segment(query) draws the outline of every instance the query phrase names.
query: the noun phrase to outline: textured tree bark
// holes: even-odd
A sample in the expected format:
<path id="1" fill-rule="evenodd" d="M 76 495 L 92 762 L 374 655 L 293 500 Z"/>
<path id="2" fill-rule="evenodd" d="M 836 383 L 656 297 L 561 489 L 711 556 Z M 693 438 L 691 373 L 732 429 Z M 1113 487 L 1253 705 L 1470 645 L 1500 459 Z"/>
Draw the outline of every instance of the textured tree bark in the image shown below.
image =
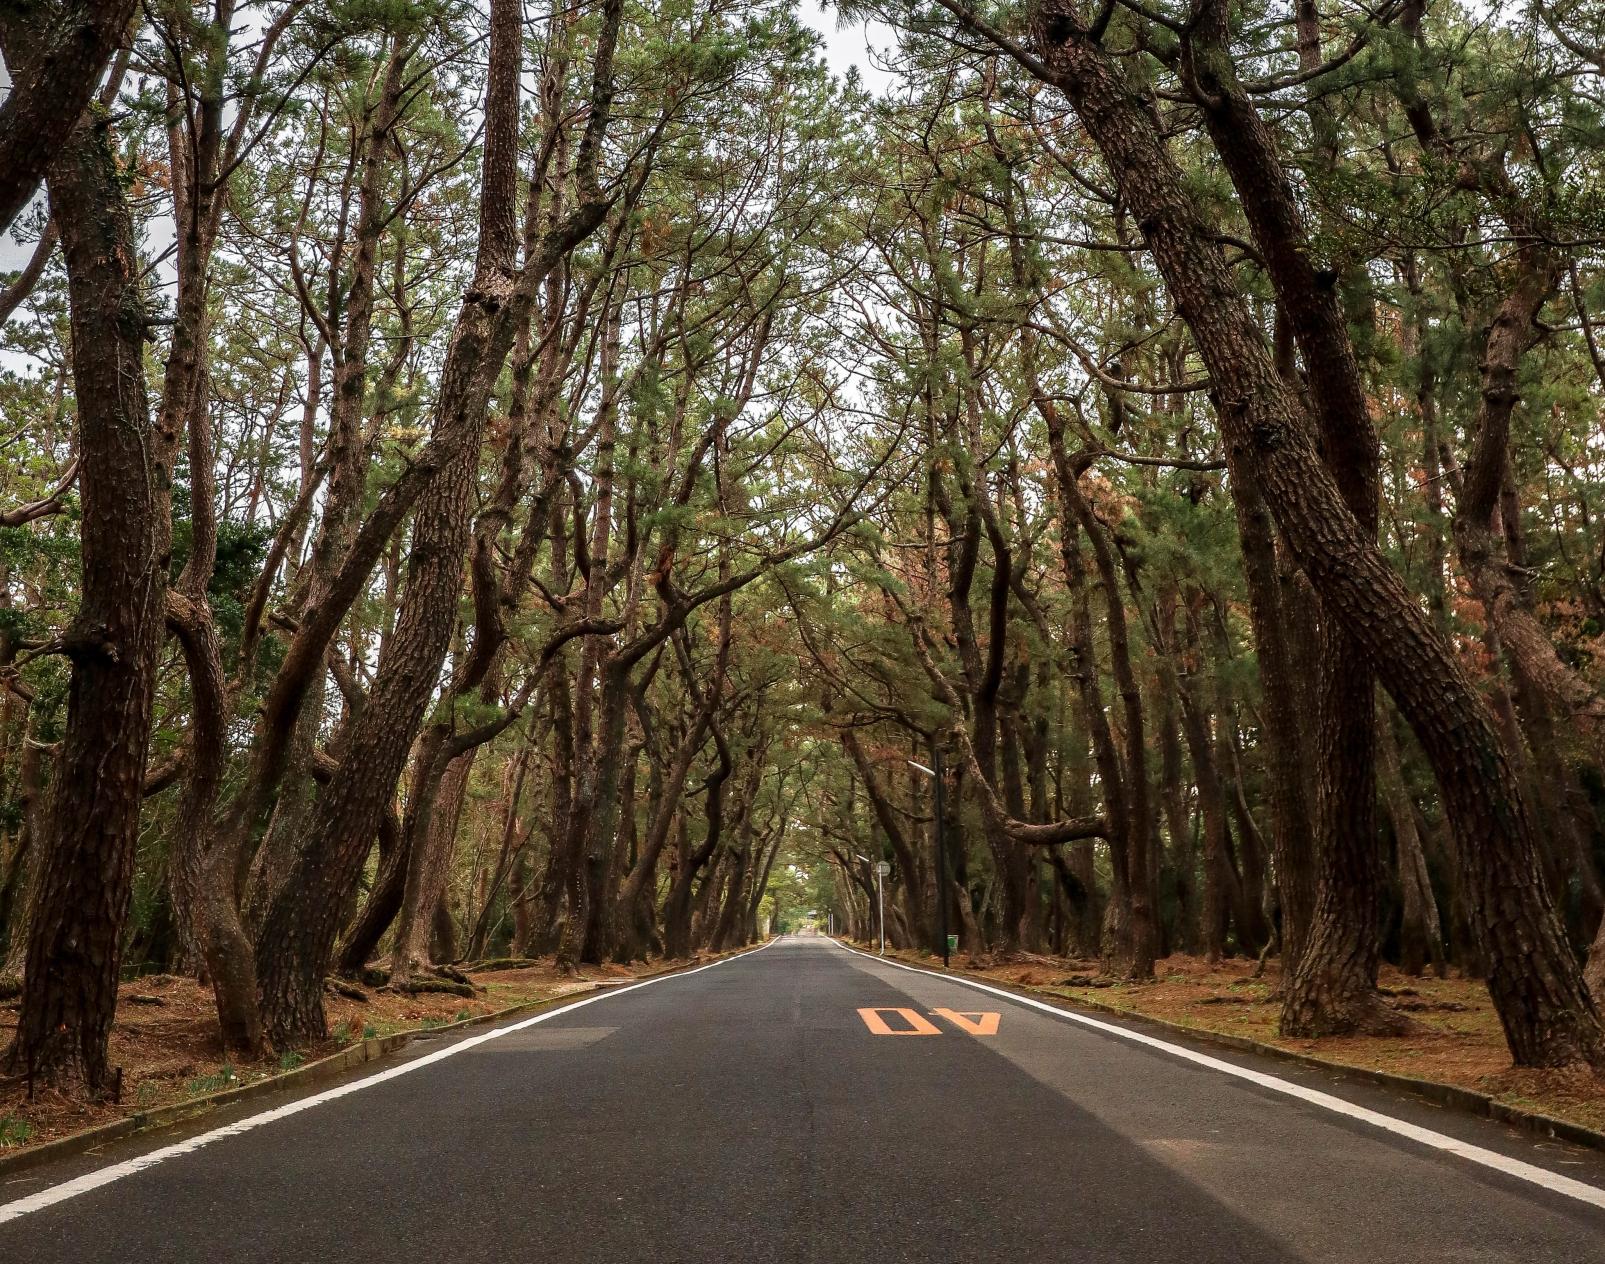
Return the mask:
<path id="1" fill-rule="evenodd" d="M 1516 275 L 1487 332 L 1482 353 L 1479 410 L 1471 426 L 1473 444 L 1451 526 L 1459 563 L 1523 689 L 1562 720 L 1589 764 L 1605 770 L 1605 699 L 1585 678 L 1562 660 L 1548 633 L 1538 621 L 1496 527 L 1507 479 L 1510 420 L 1519 400 L 1516 383 L 1521 359 L 1541 336 L 1540 314 L 1562 274 L 1558 256 L 1530 241 L 1516 256 Z"/>
<path id="2" fill-rule="evenodd" d="M 326 690 L 326 676 L 320 673 L 309 689 L 289 739 L 285 774 L 259 845 L 252 850 L 242 840 L 238 849 L 249 856 L 246 879 L 243 885 L 240 916 L 246 934 L 254 936 L 272 898 L 288 876 L 301 840 L 309 827 L 315 798 L 315 768 L 319 755 L 319 741 Z M 232 836 L 218 839 L 222 845 L 234 845 Z"/>
<path id="3" fill-rule="evenodd" d="M 1158 949 L 1156 912 L 1157 895 L 1156 878 L 1150 864 L 1152 825 L 1144 715 L 1141 694 L 1133 668 L 1125 608 L 1106 530 L 1081 491 L 1078 479 L 1061 487 L 1061 494 L 1074 511 L 1090 545 L 1104 597 L 1111 668 L 1123 709 L 1123 767 L 1127 805 L 1127 829 L 1124 841 L 1128 889 L 1127 941 L 1124 951 L 1124 967 L 1129 978 L 1150 979 Z"/>
<path id="4" fill-rule="evenodd" d="M 1290 548 L 1316 589 L 1329 616 L 1350 628 L 1372 659 L 1433 764 L 1451 818 L 1464 885 L 1476 901 L 1477 930 L 1490 958 L 1489 986 L 1514 1056 L 1519 1064 L 1556 1066 L 1582 1062 L 1605 1065 L 1605 1034 L 1564 937 L 1542 872 L 1527 806 L 1487 710 L 1450 650 L 1352 514 L 1314 444 L 1308 417 L 1277 374 L 1262 338 L 1149 113 L 1065 0 L 1049 0 L 1036 11 L 1033 32 L 1043 74 L 1066 94 L 1103 156 L 1138 224 L 1213 381 L 1230 467 L 1251 470 Z"/>
<path id="5" fill-rule="evenodd" d="M 490 386 L 484 360 L 499 360 L 492 314 L 470 299 L 445 369 L 442 426 L 465 431 L 460 449 L 425 490 L 415 516 L 407 582 L 395 632 L 385 643 L 367 704 L 352 723 L 338 770 L 318 800 L 309 837 L 285 884 L 270 905 L 257 940 L 258 985 L 268 1037 L 279 1048 L 324 1037 L 323 981 L 343 919 L 343 912 L 380 819 L 390 801 L 445 657 L 461 581 L 479 453 L 478 439 Z M 507 330 L 499 353 L 504 356 L 512 338 Z"/>
<path id="6" fill-rule="evenodd" d="M 233 807 L 221 820 L 211 815 L 221 783 L 228 704 L 205 589 L 215 548 L 215 522 L 208 525 L 204 577 L 191 560 L 168 618 L 185 650 L 196 706 L 197 763 L 185 791 L 191 825 L 183 832 L 175 912 L 200 946 L 217 999 L 226 1047 L 253 1055 L 266 1044 L 253 939 L 281 882 L 287 878 L 308 817 L 324 667 L 329 640 L 377 556 L 383 530 L 371 533 L 368 560 L 340 576 L 335 567 L 347 559 L 326 545 L 332 531 L 348 544 L 351 509 L 362 493 L 355 445 L 338 442 L 353 433 L 360 417 L 361 387 L 352 392 L 348 380 L 364 376 L 377 240 L 384 220 L 379 190 L 389 129 L 397 120 L 407 48 L 399 37 L 391 41 L 381 96 L 367 137 L 344 344 L 335 348 L 334 471 L 319 541 L 302 595 L 316 600 L 317 620 L 302 618 L 300 643 L 277 676 L 262 715 L 255 759 Z M 224 149 L 224 75 L 231 7 L 218 9 L 213 61 L 206 70 L 193 138 L 173 129 L 175 166 L 189 177 L 176 196 L 181 224 L 179 317 L 168 363 L 159 433 L 170 448 L 189 427 L 192 469 L 211 468 L 196 461 L 197 439 L 211 443 L 204 416 L 206 277 L 221 208 L 216 175 L 243 141 L 249 111 L 238 110 Z M 283 9 L 258 53 L 258 70 L 295 11 Z M 263 845 L 255 848 L 251 830 L 269 801 L 275 808 Z M 404 490 L 378 518 L 393 525 L 416 492 Z M 248 615 L 241 656 L 250 660 L 260 608 Z M 290 789 L 274 799 L 288 773 Z"/>
<path id="7" fill-rule="evenodd" d="M 1112 879 L 1105 920 L 1112 940 L 1107 956 L 1130 978 L 1151 977 L 1157 944 L 1146 862 L 1148 847 L 1146 756 L 1136 754 L 1144 733 L 1140 721 L 1133 730 L 1127 685 L 1135 689 L 1125 642 L 1124 614 L 1108 549 L 1098 524 L 1077 485 L 1083 469 L 1065 452 L 1062 422 L 1045 399 L 1039 405 L 1047 423 L 1061 513 L 1061 554 L 1066 579 L 1073 598 L 1067 639 L 1071 665 L 1100 777 L 1110 840 Z M 1089 538 L 1112 620 L 1115 606 L 1121 606 L 1118 636 L 1111 622 L 1111 657 L 1125 660 L 1124 668 L 1116 666 L 1117 685 L 1127 705 L 1124 762 L 1104 707 L 1092 651 L 1090 607 L 1085 570 L 1078 539 Z M 1144 786 L 1136 788 L 1136 770 L 1142 770 Z"/>
<path id="8" fill-rule="evenodd" d="M 126 35 L 138 6 L 135 0 L 37 0 L 9 6 L 11 13 L 0 22 L 5 27 L 5 52 L 12 88 L 0 110 L 0 232 L 27 206 L 92 100 L 119 41 Z"/>
<path id="9" fill-rule="evenodd" d="M 1605 1006 L 1605 920 L 1601 925 L 1590 948 L 1585 965 L 1584 975 L 1586 984 L 1597 1006 Z"/>
<path id="10" fill-rule="evenodd" d="M 12 1064 L 32 1082 L 58 1082 L 97 1095 L 112 1087 L 106 1049 L 116 1004 L 124 920 L 129 906 L 163 617 L 168 491 L 151 459 L 153 435 L 143 364 L 146 319 L 134 229 L 106 120 L 91 114 L 73 132 L 48 173 L 51 203 L 67 262 L 80 465 L 82 571 L 80 605 L 63 645 L 72 665 L 66 725 L 28 942 L 28 962 Z"/>

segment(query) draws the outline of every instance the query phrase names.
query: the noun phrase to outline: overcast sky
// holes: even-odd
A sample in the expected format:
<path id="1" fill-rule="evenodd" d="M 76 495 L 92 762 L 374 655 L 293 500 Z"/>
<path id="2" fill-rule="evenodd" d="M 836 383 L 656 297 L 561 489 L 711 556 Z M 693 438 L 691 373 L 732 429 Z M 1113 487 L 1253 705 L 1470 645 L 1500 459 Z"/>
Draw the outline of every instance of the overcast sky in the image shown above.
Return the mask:
<path id="1" fill-rule="evenodd" d="M 816 0 L 798 0 L 797 11 L 801 19 L 821 33 L 824 40 L 826 62 L 835 73 L 844 77 L 852 67 L 856 67 L 864 84 L 878 93 L 889 84 L 891 76 L 877 68 L 868 54 L 870 48 L 885 48 L 890 42 L 890 31 L 883 27 L 857 23 L 841 27 L 837 12 Z"/>

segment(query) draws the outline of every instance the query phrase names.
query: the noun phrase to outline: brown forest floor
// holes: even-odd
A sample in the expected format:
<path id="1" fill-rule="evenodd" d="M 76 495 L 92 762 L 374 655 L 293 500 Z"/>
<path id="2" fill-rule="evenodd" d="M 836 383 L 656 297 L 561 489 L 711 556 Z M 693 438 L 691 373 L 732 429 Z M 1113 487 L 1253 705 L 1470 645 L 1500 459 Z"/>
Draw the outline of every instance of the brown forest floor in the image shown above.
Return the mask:
<path id="1" fill-rule="evenodd" d="M 1515 1069 L 1484 983 L 1473 979 L 1412 978 L 1385 966 L 1379 981 L 1390 1004 L 1408 1013 L 1425 1029 L 1421 1035 L 1401 1038 L 1343 1037 L 1284 1039 L 1278 1033 L 1279 1002 L 1269 998 L 1280 977 L 1275 961 L 1268 963 L 1262 978 L 1254 978 L 1254 961 L 1229 959 L 1212 968 L 1202 958 L 1174 955 L 1157 962 L 1155 982 L 1135 984 L 1102 976 L 1099 962 L 1021 954 L 1008 963 L 972 964 L 961 955 L 952 964 L 998 982 L 1031 986 L 1071 1000 L 1082 1000 L 1208 1032 L 1244 1038 L 1338 1064 L 1455 1085 L 1485 1094 L 1506 1104 L 1605 1132 L 1605 1080 L 1585 1072 L 1563 1073 Z M 925 965 L 940 958 L 900 951 L 897 956 Z"/>
<path id="2" fill-rule="evenodd" d="M 122 1101 L 86 1105 L 40 1090 L 30 1102 L 23 1088 L 0 1086 L 0 1156 L 143 1111 L 233 1088 L 320 1059 L 362 1039 L 434 1027 L 522 1004 L 588 990 L 589 981 L 627 978 L 664 969 L 664 963 L 585 966 L 579 978 L 564 976 L 545 960 L 527 967 L 471 973 L 476 990 L 473 998 L 443 993 L 402 994 L 362 986 L 364 1001 L 330 992 L 324 996 L 331 1037 L 322 1044 L 259 1062 L 236 1064 L 223 1057 L 212 992 L 189 979 L 156 974 L 123 984 L 110 1050 L 110 1065 L 123 1069 Z M 0 1004 L 0 1051 L 10 1047 L 17 1023 L 17 1001 Z"/>

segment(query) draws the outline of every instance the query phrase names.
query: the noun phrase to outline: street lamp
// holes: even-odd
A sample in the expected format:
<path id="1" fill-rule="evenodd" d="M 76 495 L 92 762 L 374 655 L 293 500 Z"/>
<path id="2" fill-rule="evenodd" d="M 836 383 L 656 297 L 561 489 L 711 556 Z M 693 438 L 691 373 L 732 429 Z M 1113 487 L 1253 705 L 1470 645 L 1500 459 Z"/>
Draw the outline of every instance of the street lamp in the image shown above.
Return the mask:
<path id="1" fill-rule="evenodd" d="M 940 945 L 944 968 L 949 968 L 949 954 L 947 869 L 944 820 L 944 779 L 941 746 L 933 739 L 932 744 L 933 768 L 910 759 L 906 761 L 912 767 L 930 777 L 934 784 L 934 826 L 937 869 L 936 888 Z"/>
<path id="2" fill-rule="evenodd" d="M 855 853 L 858 859 L 868 864 L 873 863 L 876 877 L 876 883 L 880 944 L 880 955 L 885 956 L 885 936 L 883 882 L 884 875 L 889 871 L 889 866 L 885 861 L 871 862 L 869 857 L 863 856 Z"/>

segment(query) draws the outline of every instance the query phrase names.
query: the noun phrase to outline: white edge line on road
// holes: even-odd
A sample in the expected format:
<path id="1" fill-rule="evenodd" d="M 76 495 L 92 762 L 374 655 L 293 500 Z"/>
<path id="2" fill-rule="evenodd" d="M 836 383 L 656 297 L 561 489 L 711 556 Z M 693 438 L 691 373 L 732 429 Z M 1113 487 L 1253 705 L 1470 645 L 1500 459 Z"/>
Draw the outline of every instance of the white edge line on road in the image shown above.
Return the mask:
<path id="1" fill-rule="evenodd" d="M 763 950 L 777 941 L 773 938 L 759 947 L 691 969 L 644 980 L 627 986 L 606 989 L 581 999 L 451 1044 L 436 1051 L 366 1077 L 317 1093 L 72 1179 L 11 1202 L 0 1204 L 0 1225 L 60 1203 L 226 1138 L 234 1137 L 345 1096 L 400 1077 L 486 1043 L 603 1000 L 608 1000 L 654 984 L 691 976 Z"/>
<path id="2" fill-rule="evenodd" d="M 958 975 L 923 969 L 863 952 L 832 939 L 840 948 L 884 965 L 963 985 L 1138 1044 L 1144 1045 L 1416 1142 L 1591 1205 L 1605 1209 L 1605 1190 L 1456 1138 L 1351 1103 L 1333 1095 L 1247 1068 L 1111 1023 L 1065 1009 Z"/>

